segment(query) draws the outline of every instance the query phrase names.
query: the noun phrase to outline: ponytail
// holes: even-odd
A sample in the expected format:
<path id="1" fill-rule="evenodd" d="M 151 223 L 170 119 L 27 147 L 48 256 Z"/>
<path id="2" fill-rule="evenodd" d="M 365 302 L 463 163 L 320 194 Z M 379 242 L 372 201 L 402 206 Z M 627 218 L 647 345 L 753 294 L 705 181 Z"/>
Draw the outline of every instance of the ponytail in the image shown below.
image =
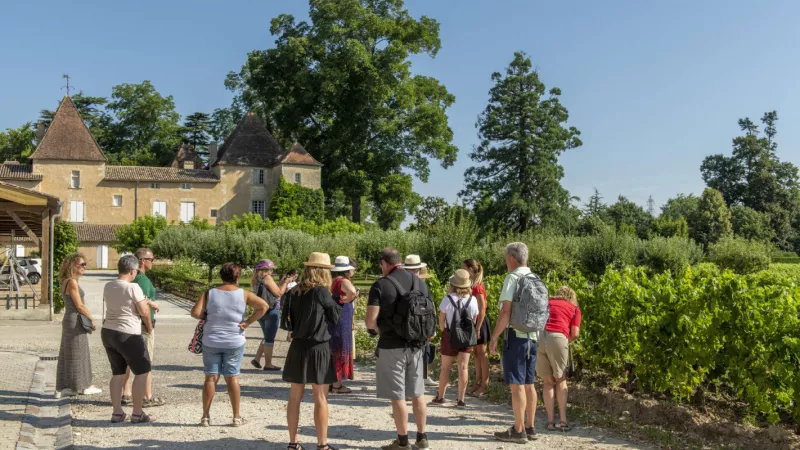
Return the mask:
<path id="1" fill-rule="evenodd" d="M 472 289 L 479 285 L 483 283 L 483 267 L 477 260 L 473 259 L 468 259 L 462 262 L 467 268 L 469 272 L 472 283 Z"/>

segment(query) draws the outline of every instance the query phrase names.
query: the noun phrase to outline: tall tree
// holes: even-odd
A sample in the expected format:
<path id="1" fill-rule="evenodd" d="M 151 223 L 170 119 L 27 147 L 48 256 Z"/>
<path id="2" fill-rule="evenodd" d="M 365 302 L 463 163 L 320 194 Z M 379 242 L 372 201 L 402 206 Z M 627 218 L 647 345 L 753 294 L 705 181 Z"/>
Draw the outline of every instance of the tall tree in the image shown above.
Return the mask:
<path id="1" fill-rule="evenodd" d="M 112 127 L 113 133 L 113 145 L 104 149 L 111 162 L 136 165 L 165 165 L 173 159 L 181 141 L 179 115 L 176 111 L 172 95 L 163 97 L 150 82 L 146 80 L 139 84 L 123 84 L 112 87 L 112 100 L 107 106 L 107 110 L 112 113 L 116 119 Z"/>
<path id="2" fill-rule="evenodd" d="M 210 134 L 211 130 L 211 118 L 208 114 L 200 112 L 195 112 L 185 118 L 182 130 L 183 137 L 186 142 L 191 143 L 194 147 L 196 152 L 203 154 L 205 148 L 210 142 L 211 138 Z"/>
<path id="3" fill-rule="evenodd" d="M 466 171 L 466 187 L 461 193 L 468 203 L 490 206 L 489 210 L 481 212 L 480 217 L 500 218 L 508 228 L 523 232 L 542 222 L 543 217 L 570 208 L 570 194 L 559 183 L 565 172 L 558 162 L 558 157 L 562 152 L 582 145 L 577 128 L 564 126 L 568 119 L 568 110 L 559 102 L 560 88 L 550 88 L 549 93 L 532 66 L 531 60 L 522 52 L 517 52 L 504 74 L 496 72 L 491 76 L 496 85 L 489 92 L 489 104 L 478 119 L 480 143 L 470 155 L 476 165 Z"/>
<path id="4" fill-rule="evenodd" d="M 716 242 L 725 237 L 731 236 L 733 231 L 731 220 L 731 214 L 721 193 L 714 189 L 706 188 L 701 197 L 696 211 L 690 222 L 690 236 L 699 243 L 707 246 Z"/>
<path id="5" fill-rule="evenodd" d="M 607 210 L 607 205 L 603 202 L 603 198 L 598 189 L 594 187 L 594 193 L 584 205 L 583 213 L 588 216 L 601 216 L 605 214 Z"/>
<path id="6" fill-rule="evenodd" d="M 620 195 L 616 203 L 609 206 L 606 213 L 611 221 L 618 230 L 624 228 L 632 228 L 637 236 L 643 239 L 648 237 L 650 231 L 653 218 L 644 208 L 627 199 L 626 197 Z"/>
<path id="7" fill-rule="evenodd" d="M 35 138 L 36 133 L 34 125 L 29 121 L 18 128 L 9 128 L 4 132 L 0 132 L 0 162 L 7 161 L 11 161 L 26 162 L 29 156 L 35 148 Z"/>
<path id="8" fill-rule="evenodd" d="M 271 33 L 276 37 L 275 48 L 252 51 L 241 72 L 226 80 L 226 86 L 238 90 L 243 103 L 263 116 L 268 127 L 282 142 L 300 141 L 324 167 L 322 185 L 325 190 L 341 189 L 351 203 L 352 221 L 362 221 L 362 199 L 369 198 L 378 210 L 379 221 L 386 225 L 393 225 L 415 206 L 416 197 L 394 195 L 386 202 L 388 193 L 411 184 L 409 170 L 426 182 L 429 175 L 429 158 L 440 160 L 445 168 L 453 164 L 457 154 L 445 112 L 455 99 L 438 80 L 419 74 L 412 75 L 410 57 L 419 53 L 434 57 L 441 47 L 438 22 L 428 17 L 412 18 L 400 0 L 314 0 L 310 2 L 310 22 L 296 22 L 293 16 L 284 14 L 271 21 Z M 399 178 L 409 180 L 397 184 Z"/>
<path id="9" fill-rule="evenodd" d="M 443 197 L 424 197 L 421 201 L 419 206 L 414 213 L 415 223 L 408 228 L 418 231 L 426 229 L 439 221 L 444 220 L 450 212 L 451 207 Z"/>

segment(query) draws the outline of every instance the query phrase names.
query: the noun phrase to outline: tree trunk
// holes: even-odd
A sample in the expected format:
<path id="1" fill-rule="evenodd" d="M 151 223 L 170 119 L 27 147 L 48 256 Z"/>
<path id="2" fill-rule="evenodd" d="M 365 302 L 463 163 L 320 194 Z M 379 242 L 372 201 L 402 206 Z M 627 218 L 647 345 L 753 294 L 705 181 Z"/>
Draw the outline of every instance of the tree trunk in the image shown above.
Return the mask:
<path id="1" fill-rule="evenodd" d="M 362 200 L 360 196 L 352 197 L 352 222 L 361 224 L 361 202 Z"/>
<path id="2" fill-rule="evenodd" d="M 213 279 L 213 272 L 214 266 L 210 265 L 208 267 L 209 270 L 208 275 L 208 283 L 212 283 Z"/>

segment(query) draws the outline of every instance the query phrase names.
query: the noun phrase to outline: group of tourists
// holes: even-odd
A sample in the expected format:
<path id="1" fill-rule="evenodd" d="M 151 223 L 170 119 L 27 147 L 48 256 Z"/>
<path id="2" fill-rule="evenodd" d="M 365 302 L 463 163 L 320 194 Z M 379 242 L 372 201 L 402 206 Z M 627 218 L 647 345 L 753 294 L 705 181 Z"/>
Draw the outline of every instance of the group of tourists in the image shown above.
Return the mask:
<path id="1" fill-rule="evenodd" d="M 470 258 L 449 278 L 448 291 L 437 308 L 425 282 L 431 276 L 417 254 L 404 258 L 392 247 L 381 250 L 379 260 L 382 277 L 373 283 L 367 298 L 365 329 L 377 338 L 376 397 L 390 401 L 398 437 L 382 450 L 410 449 L 408 407 L 410 400 L 416 428 L 414 443 L 418 449 L 428 449 L 426 386 L 438 388 L 431 405 L 447 404 L 445 397 L 454 364 L 457 372 L 456 407 L 467 407 L 466 396 L 482 397 L 489 386 L 489 353 L 497 354 L 501 336 L 503 381 L 510 386 L 514 424 L 494 434 L 498 440 L 522 444 L 537 438 L 533 419 L 538 396 L 533 382 L 537 373 L 543 380 L 543 398 L 550 431 L 568 431 L 566 411 L 569 342 L 578 338 L 581 316 L 574 290 L 562 286 L 551 299 L 544 282 L 528 269 L 528 247 L 523 243 L 510 243 L 504 251 L 508 272 L 499 296 L 499 313 L 493 328 L 487 314 L 488 304 L 481 263 Z M 282 372 L 283 381 L 290 383 L 287 417 L 290 450 L 303 450 L 298 438 L 301 401 L 307 384 L 311 385 L 318 450 L 336 450 L 327 442 L 328 395 L 352 393 L 343 383 L 354 378 L 353 338 L 355 301 L 361 294 L 352 281 L 357 265 L 351 258 L 312 252 L 300 274 L 291 270 L 275 281 L 276 264 L 266 258 L 256 263 L 249 291 L 239 287 L 241 268 L 235 263 L 225 263 L 220 270 L 221 285 L 201 294 L 190 314 L 202 323 L 202 334 L 194 344 L 202 352 L 205 380 L 202 393 L 203 411 L 200 426 L 211 426 L 210 408 L 220 375 L 225 379 L 233 411 L 232 427 L 248 423 L 240 414 L 239 376 L 245 349 L 245 331 L 258 321 L 264 337 L 251 364 L 258 369 Z M 133 404 L 131 423 L 146 423 L 155 419 L 142 409 L 166 403 L 152 394 L 151 366 L 154 346 L 155 292 L 146 275 L 154 257 L 148 249 L 142 249 L 119 259 L 118 279 L 105 285 L 102 339 L 112 370 L 110 392 L 113 408 L 112 423 L 127 420 L 122 404 Z M 100 393 L 93 385 L 86 333 L 97 327 L 86 307 L 77 281 L 86 267 L 82 255 L 71 255 L 62 265 L 59 278 L 66 308 L 56 387 L 69 395 Z M 273 364 L 273 349 L 278 328 L 286 330 L 290 344 L 282 369 Z M 439 329 L 441 366 L 438 384 L 427 375 L 435 350 L 431 342 Z M 469 386 L 469 359 L 475 354 L 475 382 Z M 135 374 L 131 389 L 127 382 L 129 372 Z M 559 408 L 559 421 L 555 420 L 555 403 Z"/>

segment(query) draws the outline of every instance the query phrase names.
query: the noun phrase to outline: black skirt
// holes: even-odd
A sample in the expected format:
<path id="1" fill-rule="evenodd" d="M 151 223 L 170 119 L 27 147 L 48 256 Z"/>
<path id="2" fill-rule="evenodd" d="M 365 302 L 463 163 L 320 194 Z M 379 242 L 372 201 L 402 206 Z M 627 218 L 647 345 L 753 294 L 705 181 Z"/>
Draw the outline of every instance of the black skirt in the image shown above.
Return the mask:
<path id="1" fill-rule="evenodd" d="M 285 382 L 303 384 L 315 384 L 322 385 L 335 383 L 337 379 L 333 358 L 328 341 L 319 343 L 296 339 L 291 342 L 286 358 L 282 378 Z"/>
<path id="2" fill-rule="evenodd" d="M 483 345 L 488 344 L 491 338 L 491 327 L 490 322 L 488 316 L 483 321 L 480 331 L 478 329 L 478 336 L 477 345 Z"/>

